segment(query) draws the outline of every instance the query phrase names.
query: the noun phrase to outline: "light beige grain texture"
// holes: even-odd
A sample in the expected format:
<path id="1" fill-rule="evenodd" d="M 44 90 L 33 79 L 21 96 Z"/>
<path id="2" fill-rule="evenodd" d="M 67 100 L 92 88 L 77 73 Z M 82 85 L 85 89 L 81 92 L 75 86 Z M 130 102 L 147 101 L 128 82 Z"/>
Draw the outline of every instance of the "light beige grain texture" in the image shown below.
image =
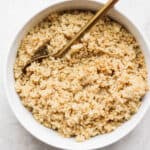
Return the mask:
<path id="1" fill-rule="evenodd" d="M 16 81 L 15 86 L 23 104 L 31 111 L 35 119 L 46 127 L 56 130 L 64 136 L 67 137 L 76 137 L 76 141 L 83 141 L 91 137 L 113 131 L 124 122 L 130 119 L 130 118 L 138 109 L 141 104 L 141 100 L 148 89 L 147 80 L 147 74 L 143 55 L 139 46 L 135 39 L 124 27 L 107 17 L 98 21 L 98 23 L 88 32 L 83 35 L 70 49 L 66 56 L 60 59 L 55 59 L 51 57 L 43 60 L 41 63 L 37 62 L 32 63 L 30 67 L 27 68 L 27 74 L 21 79 L 21 69 L 31 57 L 34 53 L 37 47 L 41 45 L 45 40 L 50 39 L 50 42 L 47 46 L 50 53 L 60 50 L 87 22 L 93 15 L 93 13 L 89 11 L 73 11 L 67 12 L 55 13 L 50 15 L 29 31 L 22 41 L 19 49 L 14 68 L 15 79 Z"/>

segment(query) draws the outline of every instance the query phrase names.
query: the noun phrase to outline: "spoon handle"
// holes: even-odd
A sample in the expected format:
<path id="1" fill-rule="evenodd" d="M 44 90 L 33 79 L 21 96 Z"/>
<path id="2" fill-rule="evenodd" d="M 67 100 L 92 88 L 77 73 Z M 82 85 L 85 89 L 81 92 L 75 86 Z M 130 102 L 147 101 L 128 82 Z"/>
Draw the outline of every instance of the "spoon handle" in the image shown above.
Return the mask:
<path id="1" fill-rule="evenodd" d="M 92 26 L 94 25 L 99 18 L 104 16 L 119 0 L 109 0 L 103 7 L 99 9 L 99 10 L 85 26 L 77 33 L 73 39 L 69 41 L 67 45 L 65 47 L 55 54 L 54 53 L 54 57 L 60 57 L 67 52 L 70 47 L 80 36 Z"/>

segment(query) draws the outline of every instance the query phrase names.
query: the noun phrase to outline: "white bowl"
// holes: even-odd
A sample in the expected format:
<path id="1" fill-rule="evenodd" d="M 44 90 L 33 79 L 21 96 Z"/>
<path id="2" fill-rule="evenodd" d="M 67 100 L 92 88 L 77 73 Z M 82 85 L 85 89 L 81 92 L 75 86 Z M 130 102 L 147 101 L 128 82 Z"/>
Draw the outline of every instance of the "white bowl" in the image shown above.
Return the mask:
<path id="1" fill-rule="evenodd" d="M 86 141 L 81 143 L 77 143 L 74 139 L 66 138 L 61 137 L 58 133 L 41 125 L 36 121 L 34 119 L 31 114 L 22 104 L 16 92 L 14 87 L 14 83 L 13 66 L 15 61 L 17 49 L 20 42 L 26 32 L 26 31 L 49 13 L 53 11 L 57 11 L 69 9 L 84 9 L 97 10 L 101 6 L 100 2 L 86 0 L 82 0 L 64 1 L 60 0 L 56 1 L 47 8 L 38 13 L 28 21 L 17 35 L 9 51 L 6 61 L 4 72 L 4 84 L 8 99 L 11 107 L 17 118 L 24 128 L 30 132 L 34 136 L 40 140 L 50 145 L 58 148 L 67 149 L 78 150 L 82 149 L 83 150 L 101 148 L 105 146 L 109 145 L 117 141 L 129 133 L 137 125 L 148 109 L 150 103 L 149 99 L 150 95 L 149 91 L 144 98 L 141 106 L 137 113 L 128 121 L 122 125 L 114 131 L 108 134 L 100 135 L 92 138 Z M 135 36 L 141 47 L 146 60 L 147 67 L 148 73 L 148 77 L 150 80 L 150 52 L 147 40 L 145 38 L 136 26 L 126 17 L 117 10 L 112 10 L 109 14 L 110 16 L 122 24 Z"/>

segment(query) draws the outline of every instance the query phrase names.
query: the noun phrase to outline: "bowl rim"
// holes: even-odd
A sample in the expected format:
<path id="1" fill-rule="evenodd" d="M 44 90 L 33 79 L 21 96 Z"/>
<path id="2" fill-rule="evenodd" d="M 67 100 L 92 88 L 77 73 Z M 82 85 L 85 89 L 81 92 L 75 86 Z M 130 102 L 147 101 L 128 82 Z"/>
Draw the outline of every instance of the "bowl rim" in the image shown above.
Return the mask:
<path id="1" fill-rule="evenodd" d="M 61 0 L 57 0 L 54 2 L 53 0 L 51 3 L 50 2 L 48 6 L 41 9 L 28 19 L 21 27 L 18 31 L 10 47 L 5 60 L 4 65 L 3 75 L 4 79 L 3 78 L 4 84 L 4 88 L 9 105 L 11 108 L 17 119 L 24 128 L 32 135 L 41 141 L 53 147 L 61 149 L 70 149 L 70 145 L 69 147 L 65 145 L 66 146 L 62 146 L 61 143 L 57 144 L 57 145 L 49 141 L 49 142 L 42 138 L 43 137 L 39 137 L 39 135 L 30 128 L 27 127 L 20 118 L 19 115 L 15 109 L 12 102 L 11 101 L 11 97 L 10 92 L 7 85 L 10 83 L 8 83 L 7 74 L 7 68 L 9 60 L 9 55 L 11 50 L 15 43 L 17 38 L 20 34 L 25 26 L 30 23 L 30 21 L 40 14 L 44 12 L 46 10 L 52 7 L 56 7 L 54 6 L 61 3 L 65 3 L 68 1 Z M 104 147 L 112 144 L 118 141 L 124 137 L 132 131 L 139 123 L 145 114 L 148 109 L 150 105 L 150 101 L 145 107 L 143 111 L 144 112 L 137 111 L 140 113 L 139 118 L 136 122 L 131 128 L 127 130 L 127 132 L 122 135 L 119 136 L 119 135 L 111 141 L 109 141 L 105 143 L 101 146 L 97 145 L 93 145 L 89 148 L 91 149 L 103 148 Z M 117 9 L 114 9 L 115 13 L 116 12 L 124 18 L 126 18 L 126 20 L 132 24 L 132 25 L 138 32 L 145 43 L 144 43 L 148 48 L 146 49 L 149 49 L 150 47 L 149 43 L 147 39 L 142 32 L 138 26 L 134 24 L 131 20 Z M 97 0 L 95 0 L 93 1 L 101 5 L 103 3 Z M 82 146 L 82 143 L 78 144 L 81 146 Z M 85 149 L 85 148 L 81 148 L 82 150 Z M 89 147 L 86 147 L 87 150 L 88 148 Z M 130 121 L 132 119 L 131 117 Z M 86 0 L 89 1 L 91 0 Z"/>

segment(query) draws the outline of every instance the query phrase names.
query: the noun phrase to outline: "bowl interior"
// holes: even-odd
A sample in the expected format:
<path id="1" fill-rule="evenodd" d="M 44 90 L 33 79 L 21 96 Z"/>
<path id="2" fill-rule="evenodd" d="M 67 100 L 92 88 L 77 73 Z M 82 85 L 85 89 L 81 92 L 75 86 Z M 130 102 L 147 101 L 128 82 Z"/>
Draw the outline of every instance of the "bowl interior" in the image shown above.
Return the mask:
<path id="1" fill-rule="evenodd" d="M 32 116 L 24 107 L 15 91 L 14 84 L 13 66 L 15 62 L 16 54 L 18 46 L 19 45 L 21 40 L 25 34 L 31 27 L 37 23 L 48 14 L 54 11 L 58 11 L 72 9 L 80 9 L 97 10 L 101 5 L 101 3 L 95 1 L 91 1 L 87 0 L 85 3 L 85 0 L 67 1 L 64 2 L 59 0 L 59 4 L 56 0 L 54 4 L 42 11 L 36 15 L 30 20 L 25 25 L 18 34 L 15 39 L 10 50 L 6 61 L 5 72 L 4 77 L 5 75 L 5 80 L 4 82 L 6 90 L 10 105 L 21 124 L 34 136 L 44 142 L 50 145 L 61 148 L 66 149 L 89 149 L 100 148 L 113 143 L 115 142 L 129 133 L 138 123 L 144 115 L 149 106 L 149 103 L 148 99 L 150 96 L 149 92 L 146 95 L 143 99 L 143 102 L 138 112 L 128 121 L 114 131 L 108 134 L 102 135 L 97 136 L 86 141 L 81 143 L 77 143 L 74 139 L 70 139 L 61 137 L 57 132 L 51 130 L 44 127 L 34 120 Z M 139 42 L 144 54 L 147 66 L 148 73 L 148 77 L 150 80 L 150 63 L 149 59 L 150 57 L 150 53 L 147 44 L 144 39 L 144 38 L 135 25 L 132 24 L 127 18 L 117 11 L 116 10 L 112 10 L 109 14 L 112 18 L 124 25 L 136 38 L 138 42 Z"/>

